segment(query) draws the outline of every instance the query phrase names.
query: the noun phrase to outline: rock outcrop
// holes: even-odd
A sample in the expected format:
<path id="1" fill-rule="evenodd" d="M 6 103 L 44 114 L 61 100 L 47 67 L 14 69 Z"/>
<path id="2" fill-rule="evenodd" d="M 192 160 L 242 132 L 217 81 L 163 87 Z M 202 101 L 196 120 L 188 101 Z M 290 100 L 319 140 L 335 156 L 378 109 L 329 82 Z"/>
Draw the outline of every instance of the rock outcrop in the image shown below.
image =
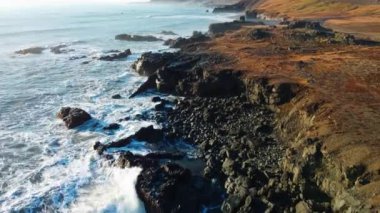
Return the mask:
<path id="1" fill-rule="evenodd" d="M 221 192 L 218 187 L 213 186 L 211 182 L 203 178 L 193 175 L 191 171 L 175 163 L 162 163 L 168 160 L 180 160 L 186 156 L 182 153 L 160 152 L 155 152 L 145 155 L 147 156 L 135 155 L 129 152 L 126 152 L 121 154 L 118 160 L 116 161 L 117 165 L 123 168 L 130 167 L 140 167 L 143 169 L 137 178 L 136 189 L 139 198 L 143 201 L 147 212 L 198 212 L 203 208 L 214 205 L 220 201 L 220 196 Z"/>
<path id="2" fill-rule="evenodd" d="M 182 37 L 174 39 L 170 39 L 166 41 L 165 42 L 164 44 L 169 46 L 172 48 L 181 48 L 187 45 L 193 45 L 196 43 L 208 41 L 210 40 L 210 37 L 207 35 L 200 32 L 194 31 L 192 36 L 189 38 L 182 38 Z"/>
<path id="3" fill-rule="evenodd" d="M 158 129 L 155 129 L 152 125 L 150 126 L 141 128 L 141 129 L 134 134 L 134 139 L 140 141 L 144 141 L 150 143 L 161 142 L 159 141 L 163 140 L 163 134 L 162 130 Z"/>
<path id="4" fill-rule="evenodd" d="M 107 61 L 111 61 L 118 60 L 126 58 L 132 54 L 131 50 L 129 49 L 126 50 L 121 52 L 117 52 L 112 54 L 99 57 L 99 60 Z"/>
<path id="5" fill-rule="evenodd" d="M 32 54 L 40 54 L 47 48 L 41 47 L 32 47 L 30 48 L 24 49 L 14 52 L 17 54 L 23 55 Z"/>
<path id="6" fill-rule="evenodd" d="M 174 58 L 176 54 L 174 53 L 166 53 L 160 54 L 162 53 L 158 53 L 146 52 L 148 53 L 143 53 L 139 59 L 132 65 L 132 68 L 136 71 L 141 75 L 146 76 L 150 76 L 156 73 L 157 70 L 163 66 L 170 60 Z"/>
<path id="7" fill-rule="evenodd" d="M 244 11 L 249 4 L 251 4 L 251 0 L 241 0 L 240 2 L 230 5 L 226 5 L 218 7 L 216 7 L 213 11 L 213 13 L 233 13 L 240 12 Z"/>
<path id="8" fill-rule="evenodd" d="M 162 30 L 160 34 L 167 35 L 171 35 L 173 36 L 178 35 L 172 31 L 168 31 L 164 30 L 163 31 Z"/>
<path id="9" fill-rule="evenodd" d="M 125 41 L 142 42 L 150 42 L 163 41 L 163 40 L 154 36 L 148 35 L 145 36 L 141 35 L 134 35 L 124 34 L 120 34 L 114 37 L 116 38 L 114 39 L 119 40 Z"/>
<path id="10" fill-rule="evenodd" d="M 71 52 L 75 51 L 72 49 L 68 49 L 68 45 L 64 44 L 62 44 L 60 45 L 54 46 L 50 48 L 50 51 L 55 54 L 62 54 L 70 52 Z"/>

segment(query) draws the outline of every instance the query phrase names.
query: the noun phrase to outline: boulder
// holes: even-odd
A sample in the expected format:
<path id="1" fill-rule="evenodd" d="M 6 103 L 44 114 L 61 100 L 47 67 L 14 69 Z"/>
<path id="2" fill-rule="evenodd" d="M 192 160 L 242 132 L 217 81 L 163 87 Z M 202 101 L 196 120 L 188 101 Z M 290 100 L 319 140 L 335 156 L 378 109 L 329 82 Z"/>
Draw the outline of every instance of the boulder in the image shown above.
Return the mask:
<path id="1" fill-rule="evenodd" d="M 122 52 L 114 53 L 112 54 L 99 57 L 99 60 L 108 61 L 112 61 L 122 59 L 127 57 L 131 55 L 133 53 L 129 50 L 131 49 L 128 49 Z"/>
<path id="2" fill-rule="evenodd" d="M 23 55 L 32 54 L 40 54 L 47 48 L 41 47 L 32 47 L 30 48 L 24 49 L 14 52 L 17 54 Z"/>
<path id="3" fill-rule="evenodd" d="M 150 158 L 140 155 L 136 155 L 128 151 L 126 152 L 121 154 L 118 159 L 117 162 L 119 167 L 120 166 L 121 168 L 140 167 L 144 169 L 151 167 L 156 167 L 158 166 L 158 162 L 156 159 Z"/>
<path id="4" fill-rule="evenodd" d="M 157 70 L 163 66 L 169 61 L 175 57 L 175 53 L 156 53 L 149 52 L 142 54 L 142 55 L 132 66 L 133 69 L 137 71 L 140 75 L 146 76 L 150 76 L 154 74 Z"/>
<path id="5" fill-rule="evenodd" d="M 107 147 L 103 144 L 100 142 L 98 141 L 94 144 L 93 149 L 96 150 L 99 155 L 102 155 L 104 151 L 105 151 Z"/>
<path id="6" fill-rule="evenodd" d="M 116 94 L 111 97 L 113 99 L 120 99 L 123 97 L 119 94 Z"/>
<path id="7" fill-rule="evenodd" d="M 167 31 L 163 30 L 162 32 L 161 30 L 161 34 L 166 35 L 174 35 L 172 36 L 177 35 L 177 34 L 172 31 Z"/>
<path id="8" fill-rule="evenodd" d="M 163 40 L 154 36 L 148 35 L 144 36 L 140 35 L 134 35 L 124 34 L 120 34 L 114 37 L 116 38 L 114 39 L 119 40 L 127 41 L 142 42 L 150 42 L 161 41 Z"/>
<path id="9" fill-rule="evenodd" d="M 295 207 L 295 212 L 298 213 L 309 213 L 313 212 L 309 204 L 304 201 L 301 201 L 297 203 Z"/>
<path id="10" fill-rule="evenodd" d="M 157 102 L 161 102 L 162 100 L 160 97 L 156 96 L 152 98 L 152 102 L 156 103 Z"/>
<path id="11" fill-rule="evenodd" d="M 64 121 L 67 128 L 71 129 L 81 125 L 87 121 L 91 119 L 91 117 L 87 112 L 83 110 L 78 108 L 65 107 L 61 108 L 57 115 L 57 117 Z"/>
<path id="12" fill-rule="evenodd" d="M 144 141 L 150 143 L 152 143 L 160 141 L 163 139 L 163 131 L 160 129 L 155 129 L 152 124 L 151 126 L 141 128 L 141 129 L 134 134 L 133 138 L 139 141 Z"/>
<path id="13" fill-rule="evenodd" d="M 234 195 L 230 196 L 223 202 L 221 209 L 223 213 L 232 213 L 237 211 L 243 200 L 241 197 Z"/>
<path id="14" fill-rule="evenodd" d="M 270 33 L 267 31 L 263 29 L 255 29 L 253 30 L 248 33 L 248 37 L 254 40 L 257 40 L 266 38 L 270 37 Z"/>
<path id="15" fill-rule="evenodd" d="M 147 80 L 128 98 L 133 98 L 145 92 L 150 89 L 156 89 L 157 85 L 156 80 L 157 82 L 157 75 L 150 75 Z"/>
<path id="16" fill-rule="evenodd" d="M 71 49 L 67 49 L 68 46 L 64 44 L 59 45 L 55 46 L 54 46 L 50 48 L 50 51 L 55 54 L 61 54 L 71 52 L 75 50 Z"/>
<path id="17" fill-rule="evenodd" d="M 73 56 L 68 59 L 70 60 L 77 60 L 87 58 L 87 56 L 83 56 L 85 55 L 81 56 Z"/>
<path id="18" fill-rule="evenodd" d="M 155 110 L 158 111 L 164 111 L 168 108 L 166 108 L 166 104 L 163 102 L 160 103 L 156 105 L 155 106 Z"/>
<path id="19" fill-rule="evenodd" d="M 222 170 L 226 175 L 230 176 L 234 174 L 235 172 L 235 161 L 229 158 L 226 158 L 223 163 L 222 166 Z"/>
<path id="20" fill-rule="evenodd" d="M 158 53 L 146 52 L 141 55 L 141 56 L 136 62 L 132 64 L 132 68 L 137 71 L 140 75 L 149 76 L 155 74 L 157 70 L 176 57 L 176 53 Z"/>
<path id="21" fill-rule="evenodd" d="M 147 211 L 148 212 L 199 212 L 201 207 L 200 205 L 199 196 L 192 186 L 191 181 L 192 176 L 190 171 L 181 167 L 176 164 L 167 164 L 156 168 L 158 167 L 151 167 L 144 170 L 141 173 L 138 177 L 136 185 L 136 190 L 139 197 L 144 203 Z"/>
<path id="22" fill-rule="evenodd" d="M 121 127 L 120 124 L 114 123 L 112 123 L 107 126 L 102 129 L 104 130 L 116 130 L 120 128 Z"/>

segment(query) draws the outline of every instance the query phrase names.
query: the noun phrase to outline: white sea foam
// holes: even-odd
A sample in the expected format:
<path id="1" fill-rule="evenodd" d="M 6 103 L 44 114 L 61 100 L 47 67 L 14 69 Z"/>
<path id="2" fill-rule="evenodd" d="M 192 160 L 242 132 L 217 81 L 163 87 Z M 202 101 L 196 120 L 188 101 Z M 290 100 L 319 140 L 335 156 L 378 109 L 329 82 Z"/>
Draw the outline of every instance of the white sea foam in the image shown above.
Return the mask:
<path id="1" fill-rule="evenodd" d="M 141 168 L 136 168 L 122 169 L 114 167 L 112 168 L 107 167 L 102 169 L 103 177 L 98 179 L 95 183 L 90 186 L 82 188 L 79 192 L 79 197 L 67 212 L 76 212 L 80 213 L 91 212 L 118 212 L 141 213 L 145 212 L 144 206 L 137 196 L 135 189 L 135 184 L 138 176 L 141 171 Z"/>

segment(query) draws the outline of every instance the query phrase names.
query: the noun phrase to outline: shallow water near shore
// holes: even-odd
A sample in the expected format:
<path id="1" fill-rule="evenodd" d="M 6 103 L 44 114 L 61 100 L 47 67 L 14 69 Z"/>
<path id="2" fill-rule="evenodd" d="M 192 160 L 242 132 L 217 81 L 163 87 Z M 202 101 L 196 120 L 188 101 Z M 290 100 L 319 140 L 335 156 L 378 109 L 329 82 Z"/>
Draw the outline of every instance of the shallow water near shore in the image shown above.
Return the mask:
<path id="1" fill-rule="evenodd" d="M 130 68 L 133 61 L 143 52 L 168 50 L 161 42 L 126 42 L 114 40 L 114 36 L 123 33 L 149 35 L 165 38 L 171 37 L 159 33 L 164 30 L 172 31 L 182 36 L 189 36 L 195 30 L 206 31 L 210 23 L 231 20 L 227 15 L 216 15 L 205 12 L 207 8 L 195 5 L 136 3 L 114 3 L 110 4 L 90 4 L 76 5 L 13 8 L 1 9 L 0 18 L 0 126 L 0 212 L 26 210 L 30 211 L 91 212 L 144 212 L 144 207 L 137 197 L 133 186 L 141 169 L 133 168 L 124 170 L 110 167 L 107 162 L 100 159 L 92 149 L 95 141 L 109 142 L 131 135 L 141 127 L 152 124 L 157 125 L 152 121 L 138 121 L 134 116 L 151 110 L 154 106 L 149 96 L 132 99 L 126 98 L 146 79 L 135 74 Z M 54 114 L 63 106 L 79 107 L 89 112 L 95 119 L 74 130 L 67 130 Z M 131 49 L 133 55 L 124 60 L 108 62 L 93 59 L 111 50 L 124 50 Z M 104 131 L 101 127 L 129 116 L 131 120 L 121 122 L 121 129 L 116 131 Z M 31 47 L 47 48 L 40 54 L 18 55 L 14 51 Z M 131 145 L 127 150 L 143 154 L 150 152 L 149 148 L 140 143 Z M 65 45 L 61 54 L 55 54 L 48 49 L 60 45 Z M 110 97 L 118 93 L 124 98 L 116 100 Z"/>

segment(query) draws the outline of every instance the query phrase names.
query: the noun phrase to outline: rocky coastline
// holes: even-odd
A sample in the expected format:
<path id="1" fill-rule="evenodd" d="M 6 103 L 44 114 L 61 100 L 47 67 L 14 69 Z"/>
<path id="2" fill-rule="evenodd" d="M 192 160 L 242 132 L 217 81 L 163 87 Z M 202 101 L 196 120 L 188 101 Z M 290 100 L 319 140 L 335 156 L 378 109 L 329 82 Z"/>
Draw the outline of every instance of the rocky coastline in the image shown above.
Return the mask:
<path id="1" fill-rule="evenodd" d="M 323 49 L 330 45 L 338 47 L 364 46 L 377 48 L 377 43 L 355 39 L 353 36 L 337 33 L 325 28 L 314 22 L 300 21 L 298 22 L 288 22 L 279 29 L 275 27 L 264 27 L 260 24 L 238 22 L 221 24 L 224 29 L 214 33 L 211 25 L 209 34 L 203 36 L 195 35 L 188 39 L 179 39 L 180 43 L 173 42 L 180 51 L 175 53 L 145 53 L 133 66 L 138 73 L 148 76 L 148 80 L 133 96 L 140 95 L 149 89 L 185 98 L 174 102 L 163 100 L 156 107 L 156 119 L 163 127 L 164 139 L 175 143 L 176 139 L 182 139 L 198 148 L 200 152 L 200 157 L 206 164 L 203 170 L 203 178 L 220 186 L 225 197 L 214 211 L 231 212 L 329 212 L 351 210 L 369 211 L 377 207 L 368 204 L 368 200 L 356 197 L 354 193 L 348 194 L 349 189 L 353 185 L 344 185 L 348 182 L 363 180 L 362 185 L 368 184 L 368 171 L 361 164 L 342 170 L 332 169 L 344 179 L 341 183 L 341 191 L 335 193 L 321 184 L 325 182 L 332 181 L 332 177 L 320 175 L 325 166 L 332 166 L 323 152 L 323 142 L 321 138 L 308 136 L 293 142 L 292 136 L 302 134 L 308 124 L 301 124 L 309 118 L 295 117 L 283 109 L 314 90 L 307 85 L 291 79 L 279 79 L 268 75 L 254 76 L 249 75 L 243 70 L 230 68 L 241 62 L 240 60 L 217 51 L 210 50 L 213 42 L 237 31 L 239 36 L 246 26 L 254 28 L 243 38 L 258 41 L 271 39 L 279 31 L 288 35 L 287 39 L 292 42 L 307 41 L 297 48 L 288 47 L 288 52 L 305 53 L 310 47 Z M 305 103 L 307 116 L 315 116 L 323 103 L 317 102 Z M 194 209 L 188 211 L 184 208 L 175 209 L 173 206 L 169 211 L 192 212 Z M 157 210 L 148 206 L 148 212 L 156 212 Z M 301 147 L 296 147 L 291 143 L 302 143 Z M 297 66 L 302 68 L 304 62 L 300 61 Z M 281 54 L 281 50 L 274 50 L 274 54 Z M 140 177 L 144 179 L 146 174 L 144 171 Z M 239 27 L 230 29 L 230 25 Z M 282 49 L 280 44 L 277 48 Z"/>
<path id="2" fill-rule="evenodd" d="M 174 99 L 155 97 L 151 100 L 157 103 L 154 113 L 142 119 L 155 119 L 163 128 L 158 130 L 152 126 L 142 128 L 132 136 L 106 144 L 96 142 L 93 149 L 116 166 L 124 168 L 137 166 L 143 169 L 137 180 L 136 189 L 148 212 L 330 212 L 356 211 L 369 212 L 378 209 L 376 189 L 368 192 L 364 187 L 378 185 L 379 168 L 366 162 L 339 162 L 340 156 L 328 151 L 330 139 L 336 137 L 337 123 L 332 124 L 325 120 L 338 115 L 333 110 L 336 103 L 326 97 L 319 85 L 325 86 L 325 74 L 311 73 L 321 66 L 324 70 L 327 59 L 315 62 L 308 58 L 333 52 L 372 51 L 379 53 L 379 43 L 357 39 L 351 35 L 339 33 L 323 27 L 318 22 L 302 21 L 287 21 L 273 27 L 242 20 L 229 23 L 212 24 L 207 34 L 196 32 L 192 37 L 167 40 L 165 44 L 180 50 L 173 53 L 144 53 L 131 67 L 140 75 L 147 76 L 147 81 L 140 86 L 130 98 L 154 91 L 178 97 Z M 161 148 L 145 156 L 124 152 L 116 159 L 111 155 L 105 154 L 105 150 L 129 145 L 133 141 L 143 141 Z M 166 148 L 175 146 L 180 142 L 184 142 L 196 148 L 197 155 L 190 157 L 188 153 Z M 241 2 L 235 5 L 222 7 L 214 12 L 245 10 Z M 65 116 L 59 115 L 66 123 L 73 120 L 80 109 L 75 109 L 72 116 L 65 107 Z M 203 161 L 195 167 L 184 162 L 195 160 Z M 367 58 L 370 63 L 375 63 L 370 54 L 355 57 Z M 337 59 L 338 66 L 343 66 L 341 60 Z M 339 154 L 345 151 L 333 150 Z M 341 122 L 336 117 L 335 122 Z"/>

